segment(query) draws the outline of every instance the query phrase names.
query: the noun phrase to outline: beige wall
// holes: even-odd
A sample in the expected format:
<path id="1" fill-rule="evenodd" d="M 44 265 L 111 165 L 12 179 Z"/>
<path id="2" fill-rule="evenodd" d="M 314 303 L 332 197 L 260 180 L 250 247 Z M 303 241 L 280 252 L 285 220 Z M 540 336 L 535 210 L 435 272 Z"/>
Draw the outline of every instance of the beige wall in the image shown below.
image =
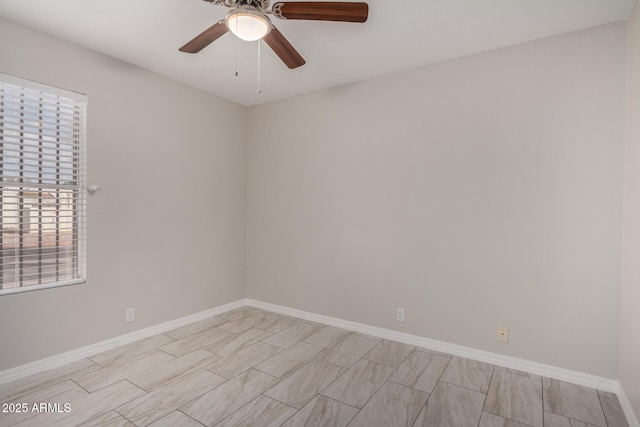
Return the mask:
<path id="1" fill-rule="evenodd" d="M 249 110 L 127 64 L 0 18 L 0 71 L 89 94 L 89 182 L 101 185 L 100 193 L 89 199 L 88 284 L 0 297 L 0 371 L 242 298 L 247 297 L 617 379 L 618 337 L 624 112 L 625 24 L 613 24 L 285 100 Z M 627 326 L 637 321 L 638 273 L 625 264 L 620 363 L 624 386 L 638 409 L 637 334 Z M 625 212 L 635 214 L 632 185 L 640 168 L 629 168 L 638 130 L 629 119 Z M 496 327 L 512 327 L 510 345 L 495 342 Z M 137 322 L 124 324 L 125 308 L 136 306 Z M 625 239 L 625 260 L 636 254 L 633 240 Z M 407 322 L 394 321 L 397 306 L 407 309 Z M 640 229 L 640 224 L 627 220 L 624 238 Z M 245 295 L 245 211 L 248 240 Z M 631 113 L 639 98 L 628 96 Z M 636 54 L 628 66 L 638 68 Z M 630 80 L 629 93 L 639 87 Z"/>
<path id="2" fill-rule="evenodd" d="M 249 109 L 247 297 L 611 378 L 617 378 L 624 124 L 625 23 L 617 23 L 400 73 Z M 511 342 L 506 346 L 495 341 L 497 326 L 511 327 Z M 394 321 L 397 307 L 406 308 L 406 323 Z"/>
<path id="3" fill-rule="evenodd" d="M 620 381 L 631 403 L 637 417 L 640 418 L 640 118 L 640 4 L 636 6 L 628 25 L 627 94 L 627 128 L 625 151 L 624 180 L 622 279 L 620 329 Z"/>
<path id="4" fill-rule="evenodd" d="M 244 195 L 246 120 L 245 108 L 138 68 L 0 18 L 0 72 L 84 93 L 89 97 L 88 120 L 88 182 L 100 185 L 100 191 L 88 200 L 88 284 L 0 297 L 0 370 L 27 363 L 233 301 L 244 297 L 244 252 L 245 208 Z M 126 307 L 136 307 L 137 321 L 126 325 L 124 321 Z"/>

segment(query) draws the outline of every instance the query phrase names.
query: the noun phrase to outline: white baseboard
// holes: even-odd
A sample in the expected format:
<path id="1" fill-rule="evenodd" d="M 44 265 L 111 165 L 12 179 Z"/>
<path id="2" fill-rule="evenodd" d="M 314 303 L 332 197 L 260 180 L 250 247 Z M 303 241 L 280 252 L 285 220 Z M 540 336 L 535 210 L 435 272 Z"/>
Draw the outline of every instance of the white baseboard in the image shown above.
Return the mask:
<path id="1" fill-rule="evenodd" d="M 257 308 L 336 327 L 421 347 L 427 349 L 475 360 L 538 375 L 617 394 L 631 427 L 640 427 L 627 397 L 618 381 L 606 378 L 522 359 L 498 354 L 418 336 L 331 317 L 254 300 L 246 299 L 247 305 Z"/>
<path id="2" fill-rule="evenodd" d="M 544 364 L 435 340 L 322 315 L 250 299 L 243 299 L 124 335 L 54 356 L 0 372 L 0 384 L 6 383 L 88 357 L 107 350 L 158 334 L 247 305 L 253 307 L 298 318 L 349 330 L 445 353 L 531 373 L 617 394 L 628 421 L 631 427 L 640 427 L 627 396 L 618 381 Z"/>
<path id="3" fill-rule="evenodd" d="M 552 378 L 606 391 L 617 393 L 619 389 L 618 381 L 530 361 L 471 348 L 386 329 L 371 326 L 290 308 L 248 299 L 247 304 L 254 307 L 345 329 L 378 337 L 421 347 L 428 349 L 471 359 Z"/>
<path id="4" fill-rule="evenodd" d="M 627 395 L 621 386 L 617 394 L 622 407 L 630 427 L 640 427 L 640 423 L 634 412 L 630 402 Z"/>
<path id="5" fill-rule="evenodd" d="M 133 342 L 155 335 L 160 334 L 185 325 L 217 315 L 247 305 L 247 301 L 243 299 L 210 309 L 166 322 L 147 328 L 90 345 L 51 357 L 30 363 L 6 370 L 0 372 L 0 385 L 47 370 L 56 368 L 69 363 Z"/>

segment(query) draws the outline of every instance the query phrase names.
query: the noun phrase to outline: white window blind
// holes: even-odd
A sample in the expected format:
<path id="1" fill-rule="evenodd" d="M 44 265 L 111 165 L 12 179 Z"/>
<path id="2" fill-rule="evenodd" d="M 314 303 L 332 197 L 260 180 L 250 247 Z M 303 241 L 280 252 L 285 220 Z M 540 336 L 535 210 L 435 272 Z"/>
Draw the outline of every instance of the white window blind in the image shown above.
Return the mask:
<path id="1" fill-rule="evenodd" d="M 86 195 L 85 172 L 85 148 L 86 96 L 28 81 L 0 73 L 0 204 L 1 218 L 0 243 L 0 295 L 49 287 L 83 283 L 85 279 L 85 213 Z"/>

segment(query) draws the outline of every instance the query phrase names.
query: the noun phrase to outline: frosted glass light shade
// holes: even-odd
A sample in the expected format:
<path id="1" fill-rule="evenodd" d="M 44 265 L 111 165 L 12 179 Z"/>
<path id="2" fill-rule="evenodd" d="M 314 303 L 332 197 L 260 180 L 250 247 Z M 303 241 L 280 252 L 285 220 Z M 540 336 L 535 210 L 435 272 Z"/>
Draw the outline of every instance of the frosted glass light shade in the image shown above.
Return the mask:
<path id="1" fill-rule="evenodd" d="M 242 40 L 253 41 L 263 38 L 271 29 L 271 23 L 267 16 L 252 6 L 243 6 L 229 12 L 225 19 L 225 24 L 230 31 Z"/>

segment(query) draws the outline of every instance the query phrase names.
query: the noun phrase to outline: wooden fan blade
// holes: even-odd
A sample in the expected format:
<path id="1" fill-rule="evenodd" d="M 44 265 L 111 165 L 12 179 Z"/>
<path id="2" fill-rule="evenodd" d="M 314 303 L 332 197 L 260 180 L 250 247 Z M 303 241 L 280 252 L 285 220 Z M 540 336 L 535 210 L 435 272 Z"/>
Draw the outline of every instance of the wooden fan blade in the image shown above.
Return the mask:
<path id="1" fill-rule="evenodd" d="M 278 2 L 274 4 L 272 8 L 274 16 L 285 19 L 314 20 L 364 23 L 368 17 L 368 4 L 363 2 Z"/>
<path id="2" fill-rule="evenodd" d="M 206 47 L 214 41 L 226 33 L 228 30 L 223 19 L 201 33 L 193 39 L 180 48 L 179 51 L 189 53 L 197 53 Z"/>
<path id="3" fill-rule="evenodd" d="M 294 69 L 305 64 L 307 62 L 302 57 L 274 25 L 271 30 L 263 39 L 267 44 L 276 54 L 290 69 Z"/>

